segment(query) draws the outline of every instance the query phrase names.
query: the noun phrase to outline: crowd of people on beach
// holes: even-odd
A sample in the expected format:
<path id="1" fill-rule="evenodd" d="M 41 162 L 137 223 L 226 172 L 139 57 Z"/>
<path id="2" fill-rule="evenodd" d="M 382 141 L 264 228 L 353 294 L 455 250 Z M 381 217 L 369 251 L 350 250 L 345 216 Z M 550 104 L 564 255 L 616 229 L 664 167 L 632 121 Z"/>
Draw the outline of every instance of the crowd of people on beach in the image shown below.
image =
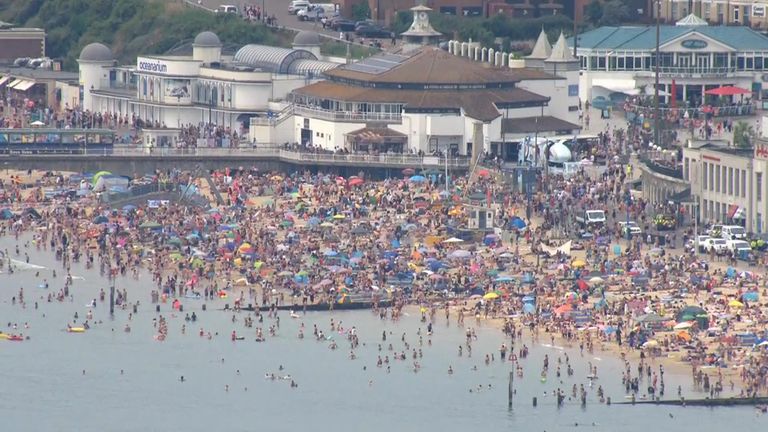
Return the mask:
<path id="1" fill-rule="evenodd" d="M 473 329 L 491 320 L 504 329 L 498 353 L 474 353 L 480 363 L 508 362 L 519 377 L 536 375 L 559 403 L 586 403 L 593 391 L 599 401 L 609 403 L 594 363 L 576 383 L 570 353 L 554 350 L 564 345 L 586 356 L 609 350 L 627 362 L 621 381 L 632 400 L 684 395 L 665 388 L 664 371 L 671 361 L 689 366 L 694 387 L 714 398 L 722 394 L 752 396 L 768 393 L 768 353 L 765 275 L 752 269 L 737 270 L 727 262 L 714 262 L 669 237 L 665 246 L 661 236 L 628 240 L 618 224 L 626 215 L 639 220 L 651 210 L 642 199 L 627 200 L 628 168 L 619 156 L 640 143 L 623 139 L 628 135 L 607 130 L 599 145 L 606 169 L 594 174 L 585 169 L 568 179 L 554 175 L 541 176 L 533 193 L 510 187 L 495 170 L 477 168 L 468 175 L 445 178 L 443 173 L 405 169 L 397 179 L 373 180 L 362 175 L 343 177 L 328 173 L 297 172 L 289 175 L 236 166 L 211 173 L 211 182 L 225 201 L 212 209 L 176 203 L 126 205 L 116 209 L 92 198 L 36 203 L 36 213 L 20 210 L 5 219 L 2 231 L 22 242 L 23 248 L 4 252 L 4 269 L 13 270 L 35 253 L 53 253 L 61 263 L 63 279 L 41 274 L 51 286 L 48 303 L 72 299 L 70 267 L 77 262 L 98 269 L 104 278 L 138 278 L 141 272 L 150 272 L 154 286 L 142 293 L 134 289 L 118 292 L 117 307 L 131 319 L 145 299 L 182 315 L 184 305 L 195 301 L 225 303 L 232 314 L 232 340 L 267 342 L 279 335 L 280 317 L 306 320 L 305 309 L 318 303 L 331 309 L 352 302 L 366 302 L 381 319 L 398 320 L 405 311 L 420 310 L 421 329 L 403 335 L 382 334 L 375 365 L 388 371 L 394 362 L 404 362 L 416 374 L 427 355 L 433 325 L 440 320 L 468 329 L 456 355 L 470 357 L 478 335 Z M 313 339 L 336 350 L 347 340 L 350 361 L 359 358 L 357 347 L 362 337 L 353 325 L 330 320 L 329 330 L 313 327 Z M 464 230 L 477 207 L 494 208 L 493 231 L 481 233 Z M 580 228 L 574 216 L 585 209 L 604 209 L 609 220 L 602 229 Z M 192 174 L 169 172 L 162 175 L 212 198 L 208 185 Z M 193 142 L 200 136 L 220 136 L 228 131 L 203 125 L 184 127 L 183 140 Z M 164 315 L 154 323 L 157 341 L 176 337 L 174 323 Z M 540 366 L 526 364 L 527 351 L 534 343 L 553 349 Z M 69 328 L 93 328 L 93 318 L 76 316 Z M 12 301 L 24 304 L 29 301 L 21 289 Z M 31 172 L 16 181 L 20 194 Z M 457 372 L 448 358 L 445 367 L 449 376 Z M 199 329 L 200 337 L 215 338 L 219 335 Z M 188 313 L 180 329 L 196 322 Z M 305 339 L 303 323 L 297 339 Z"/>

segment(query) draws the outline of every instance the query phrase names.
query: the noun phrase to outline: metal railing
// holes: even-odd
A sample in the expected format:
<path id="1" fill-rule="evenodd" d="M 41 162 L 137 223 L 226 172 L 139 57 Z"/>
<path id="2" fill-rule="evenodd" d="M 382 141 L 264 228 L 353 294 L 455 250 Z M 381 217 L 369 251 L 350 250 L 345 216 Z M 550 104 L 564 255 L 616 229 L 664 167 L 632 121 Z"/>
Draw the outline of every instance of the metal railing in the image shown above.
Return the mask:
<path id="1" fill-rule="evenodd" d="M 734 67 L 704 67 L 694 66 L 688 67 L 666 66 L 661 66 L 659 69 L 659 74 L 663 76 L 676 77 L 691 77 L 695 76 L 710 77 L 726 77 L 740 71 Z M 637 75 L 647 76 L 655 75 L 655 70 L 647 70 L 645 71 L 636 71 Z M 748 71 L 741 71 L 742 72 L 748 73 Z"/>
<path id="2" fill-rule="evenodd" d="M 94 158 L 125 157 L 147 158 L 170 157 L 231 157 L 277 159 L 288 162 L 299 163 L 342 164 L 348 163 L 355 164 L 370 164 L 374 166 L 442 167 L 467 169 L 469 165 L 469 157 L 454 157 L 447 160 L 443 157 L 431 156 L 421 156 L 410 154 L 381 154 L 377 155 L 361 154 L 340 154 L 291 150 L 276 146 L 263 146 L 251 147 L 246 143 L 242 143 L 243 146 L 210 148 L 202 147 L 189 147 L 185 148 L 167 147 L 115 146 L 110 152 L 99 151 L 77 154 L 59 154 L 13 155 L 1 154 L 0 159 L 31 157 L 43 159 Z"/>
<path id="3" fill-rule="evenodd" d="M 328 110 L 298 106 L 294 106 L 294 112 L 299 115 L 321 119 L 335 121 L 363 122 L 370 121 L 377 121 L 402 123 L 402 113 L 367 112 L 359 112 L 337 111 Z"/>
<path id="4" fill-rule="evenodd" d="M 658 174 L 664 175 L 670 177 L 678 179 L 683 179 L 683 172 L 682 167 L 678 167 L 674 168 L 663 165 L 649 159 L 643 157 L 639 157 L 640 161 L 645 164 L 648 169 Z"/>

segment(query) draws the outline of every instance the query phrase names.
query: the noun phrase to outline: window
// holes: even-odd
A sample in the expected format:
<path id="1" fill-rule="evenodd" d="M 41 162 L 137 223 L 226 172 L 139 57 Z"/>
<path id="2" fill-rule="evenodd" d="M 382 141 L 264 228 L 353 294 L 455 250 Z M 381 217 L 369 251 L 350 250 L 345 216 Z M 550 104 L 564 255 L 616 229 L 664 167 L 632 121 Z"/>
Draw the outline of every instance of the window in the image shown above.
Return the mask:
<path id="1" fill-rule="evenodd" d="M 714 67 L 727 67 L 728 65 L 728 54 L 722 53 L 715 53 L 714 56 Z"/>
<path id="2" fill-rule="evenodd" d="M 715 185 L 714 168 L 714 164 L 709 163 L 709 188 L 710 192 L 715 190 L 714 183 Z"/>
<path id="3" fill-rule="evenodd" d="M 733 21 L 737 23 L 739 22 L 740 18 L 740 7 L 738 6 L 734 6 L 733 9 Z"/>
<path id="4" fill-rule="evenodd" d="M 701 212 L 700 217 L 707 219 L 708 217 L 708 200 L 703 200 L 702 202 L 702 206 L 703 208 Z"/>
<path id="5" fill-rule="evenodd" d="M 715 167 L 715 192 L 720 192 L 721 186 L 721 171 L 720 167 Z"/>
<path id="6" fill-rule="evenodd" d="M 759 203 L 762 199 L 762 173 L 755 173 L 755 189 L 756 199 Z"/>
<path id="7" fill-rule="evenodd" d="M 703 162 L 703 174 L 702 189 L 707 191 L 708 187 L 708 167 L 709 163 Z"/>
<path id="8" fill-rule="evenodd" d="M 756 215 L 755 231 L 759 234 L 762 233 L 762 217 L 761 213 L 758 212 Z"/>
<path id="9" fill-rule="evenodd" d="M 746 196 L 746 170 L 743 170 L 741 176 L 741 194 L 742 198 L 745 198 Z"/>
<path id="10" fill-rule="evenodd" d="M 734 192 L 734 196 L 739 196 L 740 184 L 740 175 L 741 169 L 736 168 L 735 171 L 735 179 L 734 181 L 735 185 Z"/>
<path id="11" fill-rule="evenodd" d="M 728 192 L 726 192 L 730 195 L 733 195 L 733 177 L 734 173 L 733 172 L 733 168 L 728 167 L 728 172 L 727 180 L 728 188 Z"/>
<path id="12" fill-rule="evenodd" d="M 727 168 L 724 166 L 721 167 L 722 175 L 721 177 L 722 181 L 722 193 L 725 194 L 727 190 L 726 188 L 727 184 Z"/>
<path id="13" fill-rule="evenodd" d="M 707 20 L 709 19 L 711 12 L 711 4 L 709 3 L 705 3 L 704 5 L 704 9 L 703 18 Z"/>

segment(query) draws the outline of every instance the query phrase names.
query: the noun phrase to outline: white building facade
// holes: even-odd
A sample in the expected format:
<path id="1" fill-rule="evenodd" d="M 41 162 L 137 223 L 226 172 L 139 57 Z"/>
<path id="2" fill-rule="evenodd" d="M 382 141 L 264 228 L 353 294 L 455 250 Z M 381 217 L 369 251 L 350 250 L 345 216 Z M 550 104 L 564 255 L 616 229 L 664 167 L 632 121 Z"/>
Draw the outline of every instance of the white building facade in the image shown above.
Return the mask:
<path id="1" fill-rule="evenodd" d="M 764 89 L 768 90 L 768 38 L 747 27 L 709 27 L 706 22 L 693 16 L 680 21 L 675 25 L 661 25 L 659 33 L 659 55 L 660 95 L 663 103 L 671 103 L 673 94 L 677 103 L 698 106 L 708 101 L 706 92 L 724 86 L 732 86 L 747 90 L 749 94 L 733 97 L 732 102 L 743 101 L 744 97 L 756 99 L 768 99 Z M 594 102 L 597 97 L 607 99 L 614 94 L 654 94 L 656 62 L 656 26 L 638 27 L 624 26 L 620 27 L 602 27 L 578 35 L 577 53 L 581 69 L 580 96 L 582 100 Z M 567 43 L 573 48 L 574 41 L 571 37 Z"/>
<path id="2" fill-rule="evenodd" d="M 173 128 L 188 124 L 210 123 L 236 130 L 242 127 L 248 128 L 250 117 L 267 116 L 274 105 L 284 100 L 291 91 L 315 81 L 322 71 L 335 67 L 335 63 L 318 60 L 319 39 L 303 32 L 297 35 L 295 42 L 301 46 L 300 50 L 254 45 L 244 46 L 231 57 L 222 56 L 222 45 L 217 36 L 209 31 L 198 34 L 192 46 L 192 55 L 139 56 L 134 66 L 117 66 L 108 47 L 98 43 L 85 46 L 79 59 L 83 109 L 87 110 L 120 114 L 141 119 L 145 124 Z"/>
<path id="3" fill-rule="evenodd" d="M 295 90 L 282 110 L 267 118 L 252 118 L 250 137 L 254 142 L 269 145 L 292 143 L 332 151 L 418 153 L 426 154 L 445 153 L 468 156 L 478 152 L 490 152 L 510 161 L 517 160 L 519 147 L 524 140 L 534 136 L 573 135 L 579 131 L 578 62 L 570 53 L 563 35 L 552 48 L 544 35 L 548 52 L 534 67 L 526 67 L 526 61 L 509 63 L 509 56 L 473 45 L 471 53 L 466 43 L 449 42 L 448 51 L 426 46 L 404 54 L 381 54 L 356 63 L 325 71 L 326 80 Z"/>

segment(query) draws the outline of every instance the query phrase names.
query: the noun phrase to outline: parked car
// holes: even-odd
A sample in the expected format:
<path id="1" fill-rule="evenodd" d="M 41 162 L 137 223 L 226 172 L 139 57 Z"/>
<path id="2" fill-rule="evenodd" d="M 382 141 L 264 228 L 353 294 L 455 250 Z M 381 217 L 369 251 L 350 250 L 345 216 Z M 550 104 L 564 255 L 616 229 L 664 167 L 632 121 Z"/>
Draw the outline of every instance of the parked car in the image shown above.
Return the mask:
<path id="1" fill-rule="evenodd" d="M 622 220 L 619 224 L 621 231 L 622 235 L 626 236 L 627 232 L 631 233 L 633 237 L 634 236 L 642 234 L 642 230 L 635 221 L 631 221 L 627 222 Z"/>
<path id="2" fill-rule="evenodd" d="M 335 19 L 331 21 L 330 26 L 333 30 L 346 32 L 355 31 L 356 22 L 346 19 L 339 19 Z"/>
<path id="3" fill-rule="evenodd" d="M 214 13 L 228 13 L 237 14 L 238 10 L 236 6 L 232 5 L 220 5 L 219 7 L 215 9 Z"/>
<path id="4" fill-rule="evenodd" d="M 289 4 L 288 9 L 289 14 L 296 14 L 301 10 L 305 10 L 309 8 L 310 4 L 308 1 L 300 0 L 294 0 Z"/>
<path id="5" fill-rule="evenodd" d="M 736 225 L 726 225 L 721 227 L 721 237 L 727 240 L 738 239 L 742 240 L 746 239 L 746 231 L 743 227 Z"/>
<path id="6" fill-rule="evenodd" d="M 358 28 L 355 33 L 360 37 L 373 38 L 387 38 L 391 36 L 391 32 L 390 30 L 375 26 L 364 26 Z"/>
<path id="7" fill-rule="evenodd" d="M 721 238 L 713 238 L 709 237 L 704 243 L 704 251 L 710 254 L 713 250 L 718 255 L 726 253 L 728 249 L 728 245 L 726 240 Z"/>

